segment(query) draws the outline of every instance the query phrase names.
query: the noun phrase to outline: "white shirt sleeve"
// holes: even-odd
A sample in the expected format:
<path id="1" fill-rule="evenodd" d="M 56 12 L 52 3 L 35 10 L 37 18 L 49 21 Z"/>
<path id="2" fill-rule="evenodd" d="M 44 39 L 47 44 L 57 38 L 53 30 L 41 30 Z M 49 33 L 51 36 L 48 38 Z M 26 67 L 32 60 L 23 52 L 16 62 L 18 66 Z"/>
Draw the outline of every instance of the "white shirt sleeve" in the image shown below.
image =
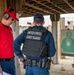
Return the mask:
<path id="1" fill-rule="evenodd" d="M 12 75 L 8 73 L 7 73 L 3 71 L 2 75 Z"/>

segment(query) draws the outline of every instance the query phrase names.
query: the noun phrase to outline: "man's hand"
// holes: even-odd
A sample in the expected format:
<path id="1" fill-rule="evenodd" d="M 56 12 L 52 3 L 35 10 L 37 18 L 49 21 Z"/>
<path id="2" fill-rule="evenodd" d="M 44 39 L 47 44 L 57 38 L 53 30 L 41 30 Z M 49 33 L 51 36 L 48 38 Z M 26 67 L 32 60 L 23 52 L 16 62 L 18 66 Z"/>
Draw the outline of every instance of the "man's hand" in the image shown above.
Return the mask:
<path id="1" fill-rule="evenodd" d="M 2 67 L 0 65 L 0 73 L 2 73 Z"/>
<path id="2" fill-rule="evenodd" d="M 27 59 L 25 55 L 24 54 L 24 58 L 19 58 L 19 62 L 21 65 L 24 61 L 25 63 L 26 58 Z"/>

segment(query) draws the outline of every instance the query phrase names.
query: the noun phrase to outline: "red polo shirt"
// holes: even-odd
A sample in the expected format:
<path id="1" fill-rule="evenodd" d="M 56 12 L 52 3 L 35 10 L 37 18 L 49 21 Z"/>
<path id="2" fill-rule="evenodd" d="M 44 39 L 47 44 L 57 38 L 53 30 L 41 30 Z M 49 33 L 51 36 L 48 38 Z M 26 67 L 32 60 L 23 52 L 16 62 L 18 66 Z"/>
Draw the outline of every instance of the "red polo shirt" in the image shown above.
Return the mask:
<path id="1" fill-rule="evenodd" d="M 13 36 L 11 27 L 5 27 L 0 21 L 0 58 L 10 58 L 14 57 L 13 44 Z"/>

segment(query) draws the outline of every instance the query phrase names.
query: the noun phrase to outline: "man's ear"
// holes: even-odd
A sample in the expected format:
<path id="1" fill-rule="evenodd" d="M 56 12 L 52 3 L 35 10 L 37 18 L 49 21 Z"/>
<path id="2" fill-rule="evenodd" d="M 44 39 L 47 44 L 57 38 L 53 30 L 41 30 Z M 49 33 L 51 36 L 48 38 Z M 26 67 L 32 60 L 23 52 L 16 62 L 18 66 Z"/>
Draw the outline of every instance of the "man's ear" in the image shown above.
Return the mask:
<path id="1" fill-rule="evenodd" d="M 45 21 L 43 21 L 42 24 L 43 26 L 45 23 Z"/>
<path id="2" fill-rule="evenodd" d="M 4 15 L 3 13 L 3 17 L 6 21 L 7 20 L 10 18 L 9 14 L 5 13 Z"/>
<path id="3" fill-rule="evenodd" d="M 33 25 L 35 25 L 35 22 L 33 22 Z"/>

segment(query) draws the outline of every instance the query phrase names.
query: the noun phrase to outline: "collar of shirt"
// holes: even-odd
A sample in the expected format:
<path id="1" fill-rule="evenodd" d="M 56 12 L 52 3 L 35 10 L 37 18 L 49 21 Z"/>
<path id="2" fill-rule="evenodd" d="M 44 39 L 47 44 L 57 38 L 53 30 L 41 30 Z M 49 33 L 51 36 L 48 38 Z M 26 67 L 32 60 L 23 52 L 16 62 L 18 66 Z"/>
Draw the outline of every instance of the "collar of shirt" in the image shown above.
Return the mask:
<path id="1" fill-rule="evenodd" d="M 40 29 L 44 27 L 42 26 L 33 26 L 33 28 L 37 28 Z"/>

